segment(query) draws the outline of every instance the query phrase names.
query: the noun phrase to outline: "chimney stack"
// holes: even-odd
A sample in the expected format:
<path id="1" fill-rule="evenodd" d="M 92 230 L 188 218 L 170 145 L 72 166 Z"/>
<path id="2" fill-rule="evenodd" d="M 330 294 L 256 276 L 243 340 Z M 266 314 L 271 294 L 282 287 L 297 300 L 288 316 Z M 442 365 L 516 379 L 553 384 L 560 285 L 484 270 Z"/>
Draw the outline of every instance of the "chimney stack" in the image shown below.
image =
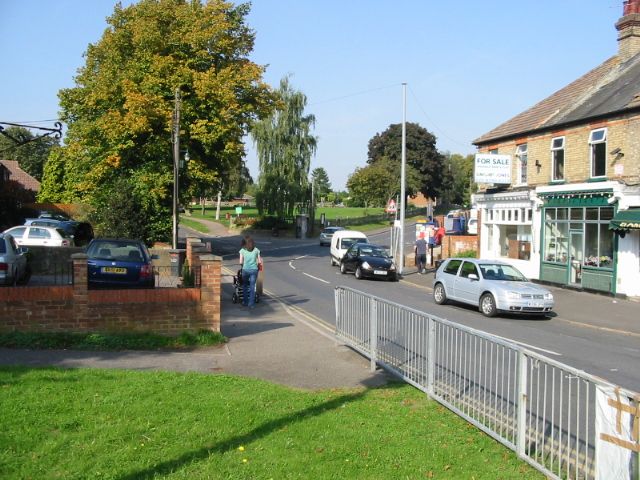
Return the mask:
<path id="1" fill-rule="evenodd" d="M 618 54 L 621 62 L 625 62 L 640 52 L 640 0 L 625 0 L 623 3 L 623 15 L 615 25 L 618 32 L 618 37 L 619 47 Z"/>

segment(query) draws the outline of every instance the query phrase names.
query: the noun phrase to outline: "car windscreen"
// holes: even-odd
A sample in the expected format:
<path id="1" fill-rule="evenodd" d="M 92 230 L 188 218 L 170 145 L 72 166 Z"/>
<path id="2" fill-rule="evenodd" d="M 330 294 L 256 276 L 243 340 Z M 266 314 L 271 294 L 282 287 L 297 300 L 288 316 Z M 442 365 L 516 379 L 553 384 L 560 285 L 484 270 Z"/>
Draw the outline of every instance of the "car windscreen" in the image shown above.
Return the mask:
<path id="1" fill-rule="evenodd" d="M 139 245 L 135 243 L 130 244 L 117 242 L 94 242 L 87 251 L 87 256 L 92 259 L 101 260 L 123 261 L 136 262 L 145 262 L 145 260 Z"/>
<path id="2" fill-rule="evenodd" d="M 378 247 L 360 247 L 360 255 L 363 256 L 379 257 L 384 258 L 388 258 L 389 256 L 388 252 L 384 248 Z"/>
<path id="3" fill-rule="evenodd" d="M 365 243 L 366 240 L 362 238 L 350 238 L 346 237 L 342 239 L 341 244 L 341 248 L 346 249 L 350 247 L 355 243 Z"/>
<path id="4" fill-rule="evenodd" d="M 497 264 L 480 264 L 479 266 L 484 279 L 490 280 L 513 281 L 529 281 L 521 272 L 511 265 Z"/>

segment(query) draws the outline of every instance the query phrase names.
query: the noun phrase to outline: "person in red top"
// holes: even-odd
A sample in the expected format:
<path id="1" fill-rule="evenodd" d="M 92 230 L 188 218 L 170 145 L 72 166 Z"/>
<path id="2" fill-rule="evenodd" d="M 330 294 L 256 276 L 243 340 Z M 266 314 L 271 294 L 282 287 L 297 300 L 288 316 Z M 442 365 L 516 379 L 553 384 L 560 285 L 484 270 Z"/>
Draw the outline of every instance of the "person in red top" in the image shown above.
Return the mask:
<path id="1" fill-rule="evenodd" d="M 442 240 L 445 235 L 445 230 L 443 226 L 441 226 L 436 230 L 434 238 L 435 242 L 435 245 L 441 245 Z"/>

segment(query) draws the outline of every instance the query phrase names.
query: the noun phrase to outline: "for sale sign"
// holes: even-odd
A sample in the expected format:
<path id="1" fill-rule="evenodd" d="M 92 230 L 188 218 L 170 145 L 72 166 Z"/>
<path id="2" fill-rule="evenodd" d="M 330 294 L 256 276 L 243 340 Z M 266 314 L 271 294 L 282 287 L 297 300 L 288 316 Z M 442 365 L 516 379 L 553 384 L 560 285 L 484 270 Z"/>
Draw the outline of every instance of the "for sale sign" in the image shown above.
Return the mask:
<path id="1" fill-rule="evenodd" d="M 475 158 L 474 173 L 474 182 L 478 184 L 511 184 L 511 155 L 483 154 L 476 154 Z"/>

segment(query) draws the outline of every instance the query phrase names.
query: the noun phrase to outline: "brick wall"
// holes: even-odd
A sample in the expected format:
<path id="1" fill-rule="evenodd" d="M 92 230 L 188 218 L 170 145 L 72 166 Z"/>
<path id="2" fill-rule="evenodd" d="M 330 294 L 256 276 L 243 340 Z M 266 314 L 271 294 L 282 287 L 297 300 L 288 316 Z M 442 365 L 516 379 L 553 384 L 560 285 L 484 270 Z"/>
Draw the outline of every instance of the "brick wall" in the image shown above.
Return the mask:
<path id="1" fill-rule="evenodd" d="M 611 180 L 620 180 L 629 183 L 636 183 L 640 181 L 640 115 L 628 115 L 546 133 L 534 136 L 520 138 L 482 147 L 478 150 L 485 153 L 492 149 L 497 149 L 499 154 L 512 155 L 512 183 L 516 185 L 517 175 L 517 160 L 515 156 L 516 145 L 526 143 L 528 148 L 528 164 L 527 169 L 529 186 L 548 185 L 551 181 L 551 138 L 565 136 L 565 183 L 582 183 L 590 179 L 590 153 L 589 138 L 591 130 L 607 127 L 607 148 L 606 177 Z M 622 156 L 611 154 L 617 148 L 621 148 Z M 536 168 L 536 161 L 542 166 Z"/>
<path id="2" fill-rule="evenodd" d="M 477 254 L 479 251 L 478 236 L 474 235 L 445 235 L 442 241 L 441 249 L 441 256 L 443 259 L 451 257 L 454 257 L 461 252 L 465 251 L 474 250 Z"/>
<path id="3" fill-rule="evenodd" d="M 11 287 L 0 289 L 0 331 L 77 332 L 150 332 L 167 335 L 177 335 L 184 331 L 195 332 L 202 329 L 220 332 L 221 257 L 205 254 L 192 255 L 194 262 L 200 266 L 202 278 L 201 288 L 171 288 L 112 290 L 89 290 L 87 284 L 87 258 L 85 254 L 73 254 L 74 286 L 38 287 Z"/>

